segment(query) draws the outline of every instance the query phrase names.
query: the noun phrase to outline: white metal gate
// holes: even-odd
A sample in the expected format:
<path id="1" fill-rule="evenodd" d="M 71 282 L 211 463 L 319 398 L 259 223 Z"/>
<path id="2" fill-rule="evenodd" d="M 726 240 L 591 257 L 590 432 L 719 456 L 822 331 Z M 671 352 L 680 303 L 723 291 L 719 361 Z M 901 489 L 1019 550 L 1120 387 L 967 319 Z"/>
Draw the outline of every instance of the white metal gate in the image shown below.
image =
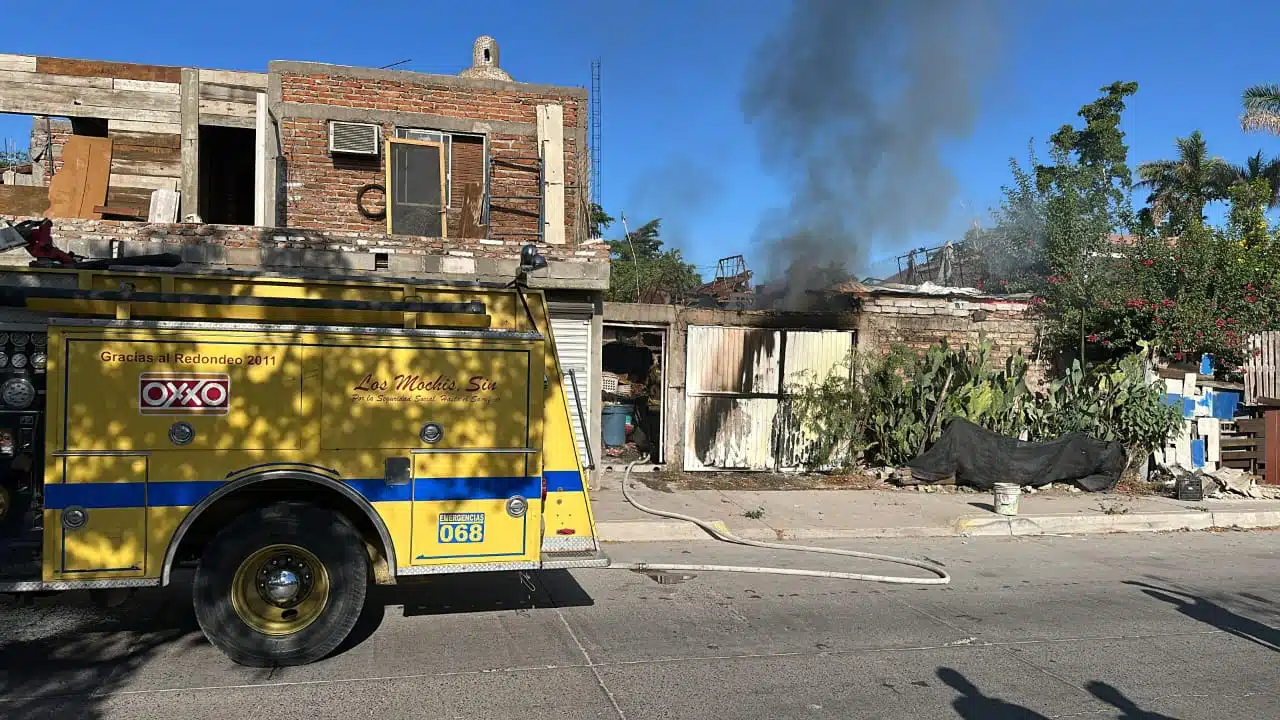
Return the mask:
<path id="1" fill-rule="evenodd" d="M 579 313 L 561 313 L 552 308 L 551 313 L 551 324 L 555 342 L 558 361 L 563 375 L 562 379 L 569 405 L 569 412 L 582 464 L 585 468 L 589 463 L 581 420 L 582 415 L 589 419 L 592 415 L 592 398 L 594 394 L 590 370 L 591 346 L 591 325 L 590 316 Z M 581 417 L 578 411 L 577 401 L 581 403 Z M 574 395 L 574 379 L 578 395 Z M 573 370 L 573 381 L 568 373 Z"/>
<path id="2" fill-rule="evenodd" d="M 804 377 L 821 378 L 834 371 L 848 371 L 843 363 L 853 346 L 853 331 L 823 330 L 797 330 L 706 326 L 689 326 L 687 339 L 685 445 L 685 470 L 778 470 L 795 468 L 806 463 L 808 442 L 789 411 L 787 388 Z"/>

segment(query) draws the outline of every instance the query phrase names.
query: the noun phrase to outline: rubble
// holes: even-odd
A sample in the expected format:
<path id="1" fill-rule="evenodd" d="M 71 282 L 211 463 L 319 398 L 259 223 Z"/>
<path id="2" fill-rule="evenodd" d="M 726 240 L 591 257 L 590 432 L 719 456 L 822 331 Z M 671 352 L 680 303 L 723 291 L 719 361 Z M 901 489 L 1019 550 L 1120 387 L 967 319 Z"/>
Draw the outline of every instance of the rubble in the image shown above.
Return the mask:
<path id="1" fill-rule="evenodd" d="M 1280 499 L 1280 486 L 1260 484 L 1257 477 L 1238 469 L 1223 467 L 1209 473 L 1197 472 L 1202 484 L 1204 497 L 1211 499 L 1249 498 L 1254 499 Z"/>

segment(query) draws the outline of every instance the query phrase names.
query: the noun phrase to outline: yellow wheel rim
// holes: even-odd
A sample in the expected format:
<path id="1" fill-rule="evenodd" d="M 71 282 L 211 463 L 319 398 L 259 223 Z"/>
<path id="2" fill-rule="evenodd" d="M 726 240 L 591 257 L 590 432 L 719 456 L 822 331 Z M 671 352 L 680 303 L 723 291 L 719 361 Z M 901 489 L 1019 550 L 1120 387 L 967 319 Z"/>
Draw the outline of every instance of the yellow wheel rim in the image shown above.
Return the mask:
<path id="1" fill-rule="evenodd" d="M 330 581 L 325 567 L 313 553 L 299 546 L 288 544 L 275 544 L 259 549 L 244 560 L 236 570 L 231 589 L 232 606 L 242 621 L 258 632 L 272 636 L 282 636 L 299 632 L 314 622 L 324 611 L 329 597 Z"/>

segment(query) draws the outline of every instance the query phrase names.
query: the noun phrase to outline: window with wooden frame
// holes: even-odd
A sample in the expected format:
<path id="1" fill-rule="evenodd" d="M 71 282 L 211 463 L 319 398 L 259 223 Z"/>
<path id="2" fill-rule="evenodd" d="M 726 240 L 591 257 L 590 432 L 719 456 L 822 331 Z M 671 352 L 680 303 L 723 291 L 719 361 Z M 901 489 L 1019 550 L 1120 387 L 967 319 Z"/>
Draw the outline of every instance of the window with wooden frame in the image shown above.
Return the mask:
<path id="1" fill-rule="evenodd" d="M 439 141 L 387 138 L 386 143 L 387 225 L 389 234 L 447 237 L 447 224 L 445 219 L 447 190 L 447 174 L 445 144 Z"/>
<path id="2" fill-rule="evenodd" d="M 488 169 L 486 160 L 487 154 L 486 140 L 484 134 L 454 133 L 422 128 L 397 127 L 394 135 L 398 138 L 437 142 L 443 146 L 446 173 L 445 182 L 445 203 L 447 209 L 456 209 L 452 199 L 455 186 L 459 189 L 459 199 L 467 183 L 478 183 L 483 190 Z"/>

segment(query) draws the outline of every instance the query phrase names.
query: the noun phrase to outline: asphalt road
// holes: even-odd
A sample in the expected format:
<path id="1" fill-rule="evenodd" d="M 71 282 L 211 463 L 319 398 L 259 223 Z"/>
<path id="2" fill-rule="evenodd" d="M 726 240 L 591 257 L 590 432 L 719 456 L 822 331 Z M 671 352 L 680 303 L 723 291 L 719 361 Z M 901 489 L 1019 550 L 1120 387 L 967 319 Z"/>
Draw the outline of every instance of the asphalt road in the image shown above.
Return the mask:
<path id="1" fill-rule="evenodd" d="M 183 588 L 140 594 L 120 608 L 103 612 L 74 595 L 0 606 L 0 718 L 272 718 L 627 718 L 966 718 L 1120 718 L 1149 720 L 1280 716 L 1280 533 L 1229 533 L 846 542 L 835 545 L 933 558 L 957 577 L 950 588 L 915 588 L 775 577 L 706 574 L 672 585 L 626 571 L 589 570 L 535 576 L 529 586 L 511 574 L 449 579 L 381 592 L 349 648 L 316 665 L 270 671 L 236 667 L 202 640 Z M 688 545 L 629 545 L 610 548 L 619 560 L 772 564 L 830 569 L 873 569 L 873 565 L 699 543 Z"/>

